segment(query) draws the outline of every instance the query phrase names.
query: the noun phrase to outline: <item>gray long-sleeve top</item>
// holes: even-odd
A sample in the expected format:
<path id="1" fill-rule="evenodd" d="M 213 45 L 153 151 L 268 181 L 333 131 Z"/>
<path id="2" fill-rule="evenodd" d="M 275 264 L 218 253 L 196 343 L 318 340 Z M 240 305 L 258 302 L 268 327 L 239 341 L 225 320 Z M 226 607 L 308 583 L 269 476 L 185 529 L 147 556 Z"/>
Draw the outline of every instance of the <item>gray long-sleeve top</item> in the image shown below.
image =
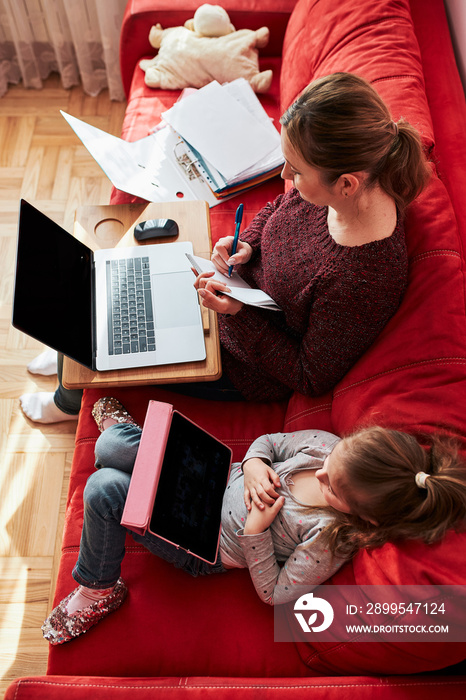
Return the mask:
<path id="1" fill-rule="evenodd" d="M 234 463 L 222 505 L 222 527 L 220 551 L 226 554 L 229 562 L 233 562 L 240 568 L 248 567 L 254 585 L 261 600 L 272 605 L 287 603 L 296 600 L 299 596 L 324 582 L 345 563 L 344 559 L 334 557 L 326 547 L 324 538 L 319 538 L 321 531 L 334 520 L 331 512 L 302 503 L 292 495 L 290 488 L 293 472 L 319 468 L 340 438 L 328 432 L 317 430 L 305 430 L 287 434 L 281 433 L 261 436 L 251 445 L 243 461 L 255 457 L 262 459 L 276 471 L 282 484 L 277 492 L 285 497 L 285 503 L 275 519 L 265 532 L 253 535 L 244 535 L 243 530 L 248 512 L 244 503 L 244 478 L 241 464 Z"/>

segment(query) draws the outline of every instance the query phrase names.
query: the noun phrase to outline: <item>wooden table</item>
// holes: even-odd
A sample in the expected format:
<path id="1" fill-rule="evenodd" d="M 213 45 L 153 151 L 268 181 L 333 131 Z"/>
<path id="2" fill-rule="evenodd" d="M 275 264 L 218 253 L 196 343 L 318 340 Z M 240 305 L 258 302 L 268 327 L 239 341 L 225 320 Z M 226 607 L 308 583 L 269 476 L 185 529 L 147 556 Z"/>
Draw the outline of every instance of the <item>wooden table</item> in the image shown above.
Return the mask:
<path id="1" fill-rule="evenodd" d="M 74 229 L 74 235 L 91 249 L 119 247 L 152 244 L 157 242 L 164 243 L 171 241 L 192 241 L 195 255 L 210 258 L 211 242 L 209 211 L 207 203 L 202 201 L 182 202 L 152 203 L 81 207 L 76 211 Z M 63 376 L 62 381 L 66 389 L 110 387 L 201 381 L 212 381 L 221 377 L 221 364 L 217 317 L 216 313 L 201 306 L 205 337 L 206 359 L 202 361 L 160 366 L 153 366 L 123 370 L 93 371 L 67 357 L 64 358 Z M 133 237 L 134 226 L 141 221 L 154 218 L 173 218 L 179 225 L 179 236 L 175 239 L 162 238 L 139 243 Z"/>

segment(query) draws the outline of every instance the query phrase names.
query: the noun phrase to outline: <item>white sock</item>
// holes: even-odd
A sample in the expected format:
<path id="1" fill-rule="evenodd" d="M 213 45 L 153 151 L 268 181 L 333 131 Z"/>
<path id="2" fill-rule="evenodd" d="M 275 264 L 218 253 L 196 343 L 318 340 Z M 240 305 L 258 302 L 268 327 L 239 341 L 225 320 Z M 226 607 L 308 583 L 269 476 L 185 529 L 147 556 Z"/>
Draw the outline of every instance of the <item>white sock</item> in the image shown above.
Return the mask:
<path id="1" fill-rule="evenodd" d="M 65 413 L 58 408 L 54 401 L 54 392 L 35 392 L 37 393 L 23 394 L 19 399 L 22 411 L 32 421 L 46 424 L 64 421 L 77 420 L 78 416 Z"/>
<path id="2" fill-rule="evenodd" d="M 28 364 L 27 368 L 30 373 L 49 376 L 57 374 L 57 352 L 51 349 L 47 349 L 37 356 Z"/>
<path id="3" fill-rule="evenodd" d="M 106 597 L 114 590 L 115 586 L 105 589 L 91 589 L 80 585 L 73 596 L 68 602 L 66 606 L 66 610 L 69 615 L 73 615 L 74 613 L 87 607 L 93 603 Z"/>

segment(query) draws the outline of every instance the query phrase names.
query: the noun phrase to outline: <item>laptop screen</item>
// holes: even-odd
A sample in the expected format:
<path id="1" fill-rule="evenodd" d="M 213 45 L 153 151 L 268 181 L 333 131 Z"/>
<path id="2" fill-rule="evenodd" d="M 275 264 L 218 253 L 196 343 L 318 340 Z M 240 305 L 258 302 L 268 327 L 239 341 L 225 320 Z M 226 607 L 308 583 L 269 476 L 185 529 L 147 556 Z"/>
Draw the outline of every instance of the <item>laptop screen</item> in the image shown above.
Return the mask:
<path id="1" fill-rule="evenodd" d="M 21 199 L 12 323 L 14 327 L 92 369 L 93 358 L 92 337 L 92 253 L 90 249 L 41 212 L 25 201 Z"/>
<path id="2" fill-rule="evenodd" d="M 175 411 L 173 415 L 149 528 L 151 532 L 191 552 L 197 556 L 210 562 L 215 562 L 220 530 L 222 502 L 228 479 L 231 459 L 231 453 L 228 447 Z"/>

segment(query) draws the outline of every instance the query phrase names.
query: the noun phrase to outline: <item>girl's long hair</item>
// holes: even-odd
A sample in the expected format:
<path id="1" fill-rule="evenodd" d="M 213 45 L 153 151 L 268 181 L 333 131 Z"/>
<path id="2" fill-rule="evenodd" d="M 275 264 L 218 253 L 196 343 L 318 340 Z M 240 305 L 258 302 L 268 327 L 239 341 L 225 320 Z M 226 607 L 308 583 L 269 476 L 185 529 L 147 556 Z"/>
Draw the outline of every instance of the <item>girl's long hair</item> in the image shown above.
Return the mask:
<path id="1" fill-rule="evenodd" d="M 330 187 L 342 174 L 363 171 L 368 173 L 367 188 L 377 184 L 394 199 L 400 212 L 422 191 L 431 174 L 418 131 L 402 118 L 394 122 L 387 106 L 368 81 L 352 73 L 335 73 L 311 82 L 283 115 L 280 121 L 285 128 L 291 145 L 310 165 L 320 170 L 323 183 Z"/>
<path id="2" fill-rule="evenodd" d="M 343 449 L 339 449 L 338 458 L 344 462 L 344 485 L 338 484 L 339 493 L 349 505 L 352 515 L 336 512 L 336 521 L 324 531 L 331 549 L 336 555 L 351 556 L 360 549 L 379 547 L 386 543 L 409 539 L 418 539 L 430 544 L 439 541 L 449 529 L 466 529 L 466 466 L 461 459 L 457 442 L 447 436 L 434 436 L 429 439 L 430 447 L 424 448 L 416 438 L 410 434 L 376 426 L 365 429 L 345 439 Z M 418 472 L 426 473 L 425 488 L 418 485 L 416 478 Z"/>

